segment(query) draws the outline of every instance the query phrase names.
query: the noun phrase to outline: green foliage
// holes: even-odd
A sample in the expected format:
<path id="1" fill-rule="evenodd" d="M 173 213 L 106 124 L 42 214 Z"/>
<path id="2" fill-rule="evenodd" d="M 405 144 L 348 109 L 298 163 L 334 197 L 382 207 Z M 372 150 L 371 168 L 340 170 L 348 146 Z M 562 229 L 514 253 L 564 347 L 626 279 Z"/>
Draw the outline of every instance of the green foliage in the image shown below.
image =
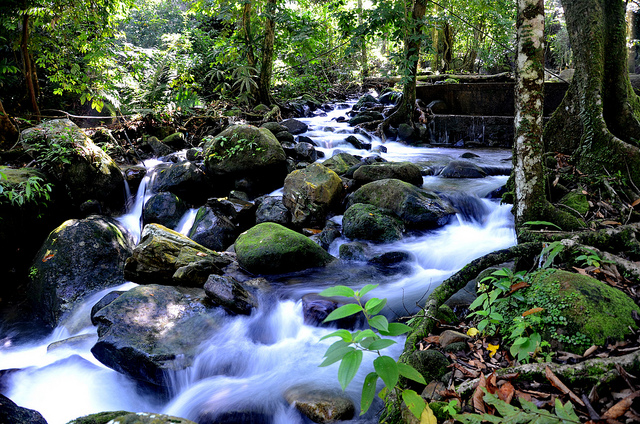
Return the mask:
<path id="1" fill-rule="evenodd" d="M 539 262 L 542 269 L 546 269 L 551 267 L 555 258 L 563 251 L 565 246 L 559 241 L 545 244 L 541 253 Z"/>
<path id="2" fill-rule="evenodd" d="M 365 378 L 362 391 L 361 406 L 361 414 L 365 413 L 370 407 L 374 399 L 378 377 L 384 382 L 385 387 L 378 396 L 384 398 L 393 391 L 397 391 L 399 395 L 414 415 L 419 418 L 426 406 L 425 402 L 415 391 L 406 389 L 400 391 L 396 386 L 400 376 L 423 384 L 427 384 L 422 375 L 408 364 L 398 362 L 389 356 L 381 355 L 380 351 L 396 343 L 394 340 L 381 337 L 382 336 L 399 336 L 412 330 L 409 326 L 399 323 L 389 323 L 386 317 L 380 314 L 386 303 L 386 299 L 371 298 L 363 305 L 363 297 L 378 286 L 369 284 L 356 292 L 349 287 L 340 285 L 326 289 L 319 295 L 330 297 L 340 296 L 353 299 L 356 303 L 349 303 L 338 308 L 331 312 L 323 322 L 329 322 L 357 314 L 363 313 L 370 328 L 351 332 L 343 329 L 337 330 L 325 336 L 321 340 L 333 337 L 341 338 L 332 344 L 325 353 L 321 367 L 327 366 L 340 361 L 338 372 L 338 380 L 344 391 L 355 376 L 362 362 L 364 352 L 376 352 L 379 356 L 373 360 L 374 371 L 368 374 Z"/>
<path id="3" fill-rule="evenodd" d="M 538 227 L 536 226 L 550 227 L 554 228 L 558 230 L 561 230 L 561 228 L 555 224 L 552 223 L 547 221 L 528 221 L 524 223 L 521 225 L 526 226 Z"/>
<path id="4" fill-rule="evenodd" d="M 61 132 L 56 136 L 55 141 L 46 138 L 35 138 L 30 140 L 28 150 L 36 159 L 41 169 L 48 173 L 53 173 L 60 168 L 71 164 L 71 160 L 77 153 L 77 144 L 74 139 L 71 130 Z"/>
<path id="5" fill-rule="evenodd" d="M 576 257 L 576 261 L 580 261 L 582 263 L 587 266 L 593 266 L 599 268 L 602 263 L 610 263 L 613 261 L 604 260 L 594 251 L 592 249 L 584 248 L 585 253 Z"/>
<path id="6" fill-rule="evenodd" d="M 12 184 L 8 184 L 6 175 L 0 171 L 0 204 L 7 203 L 13 206 L 21 207 L 25 205 L 30 204 L 40 207 L 47 207 L 50 201 L 50 194 L 53 188 L 53 184 L 45 183 L 41 177 L 35 175 L 31 176 L 26 180 Z"/>
<path id="7" fill-rule="evenodd" d="M 579 418 L 574 411 L 572 403 L 568 401 L 564 406 L 558 398 L 555 399 L 555 407 L 554 412 L 550 412 L 540 409 L 533 403 L 519 398 L 521 409 L 509 404 L 501 400 L 496 396 L 487 392 L 485 388 L 481 388 L 485 393 L 483 400 L 488 404 L 494 407 L 500 415 L 466 413 L 455 415 L 455 419 L 464 424 L 479 424 L 483 422 L 487 422 L 499 424 L 502 423 L 540 424 L 538 423 L 555 424 L 569 424 L 573 423 L 577 424 L 581 422 Z"/>
<path id="8" fill-rule="evenodd" d="M 244 152 L 251 152 L 253 156 L 265 149 L 259 146 L 255 139 L 238 138 L 236 133 L 229 139 L 223 136 L 217 137 L 219 146 L 222 147 L 222 152 L 218 154 L 219 153 L 214 152 L 209 155 L 209 158 L 214 160 L 221 161 L 229 158 Z"/>

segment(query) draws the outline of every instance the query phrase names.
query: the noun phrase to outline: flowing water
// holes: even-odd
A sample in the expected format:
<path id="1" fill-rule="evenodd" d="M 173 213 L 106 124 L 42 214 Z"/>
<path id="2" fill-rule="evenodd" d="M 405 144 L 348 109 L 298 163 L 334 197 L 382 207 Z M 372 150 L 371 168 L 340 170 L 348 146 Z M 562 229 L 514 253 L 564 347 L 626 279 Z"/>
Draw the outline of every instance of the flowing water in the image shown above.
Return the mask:
<path id="1" fill-rule="evenodd" d="M 140 390 L 132 380 L 105 367 L 92 357 L 90 349 L 97 339 L 96 331 L 88 319 L 91 306 L 107 292 L 134 287 L 132 283 L 94 295 L 65 320 L 63 325 L 46 338 L 15 346 L 11 344 L 11 334 L 0 334 L 0 369 L 15 369 L 6 378 L 3 393 L 19 405 L 40 411 L 50 424 L 61 424 L 85 414 L 111 410 L 165 413 L 195 420 L 203 414 L 252 410 L 251 422 L 282 423 L 309 423 L 299 413 L 285 402 L 283 395 L 288 388 L 301 384 L 310 384 L 318 388 L 338 389 L 337 364 L 323 368 L 318 367 L 325 350 L 334 340 L 319 340 L 333 330 L 304 324 L 301 297 L 336 284 L 346 284 L 357 288 L 369 283 L 380 284 L 370 295 L 389 298 L 384 313 L 390 317 L 407 315 L 415 310 L 416 302 L 425 298 L 431 290 L 470 261 L 486 253 L 513 245 L 515 238 L 510 208 L 483 197 L 506 183 L 507 175 L 470 180 L 448 180 L 432 176 L 424 178 L 424 188 L 441 193 L 453 202 L 460 212 L 449 224 L 441 228 L 410 236 L 390 244 L 369 246 L 373 254 L 397 251 L 409 253 L 411 259 L 403 264 L 383 269 L 356 262 L 330 266 L 323 270 L 271 278 L 274 290 L 264 295 L 260 308 L 250 316 L 229 316 L 224 318 L 220 331 L 207 342 L 192 367 L 171 376 L 170 395 L 162 398 Z M 354 131 L 345 123 L 336 122 L 335 117 L 344 115 L 345 109 L 337 109 L 322 117 L 301 119 L 310 126 L 306 135 L 314 140 L 327 158 L 338 151 L 367 156 L 372 152 L 355 149 L 343 140 Z M 441 148 L 416 148 L 388 141 L 381 156 L 390 161 L 427 161 L 438 164 L 445 158 L 458 158 L 464 150 Z M 142 206 L 150 196 L 149 181 L 145 179 L 138 190 L 129 212 L 118 219 L 139 239 Z M 371 371 L 373 355 L 365 355 L 361 369 L 346 393 L 359 405 L 359 393 L 365 376 Z M 489 165 L 504 164 L 511 154 L 508 150 L 476 149 L 477 161 Z M 176 229 L 186 235 L 193 221 L 195 210 L 190 210 Z M 397 344 L 387 349 L 386 354 L 398 357 L 404 342 L 400 337 Z M 374 404 L 369 413 L 352 422 L 376 422 Z M 348 240 L 339 237 L 329 248 L 336 257 L 340 245 Z M 71 344 L 50 345 L 71 336 L 77 336 Z M 374 151 L 382 144 L 380 140 L 372 139 Z M 340 216 L 332 218 L 338 223 L 342 222 Z M 152 168 L 157 162 L 145 164 Z M 366 136 L 355 134 L 365 141 Z"/>

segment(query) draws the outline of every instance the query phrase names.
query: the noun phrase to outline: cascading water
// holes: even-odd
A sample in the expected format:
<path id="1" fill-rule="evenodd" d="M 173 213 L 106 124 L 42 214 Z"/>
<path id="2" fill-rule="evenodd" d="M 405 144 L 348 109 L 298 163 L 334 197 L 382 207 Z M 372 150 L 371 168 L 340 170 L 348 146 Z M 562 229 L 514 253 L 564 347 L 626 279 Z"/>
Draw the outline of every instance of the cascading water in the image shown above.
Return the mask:
<path id="1" fill-rule="evenodd" d="M 455 205 L 459 212 L 449 224 L 441 228 L 408 236 L 394 243 L 368 246 L 373 253 L 400 251 L 408 253 L 411 259 L 399 268 L 378 272 L 369 264 L 353 262 L 292 276 L 277 276 L 272 279 L 272 290 L 262 295 L 261 307 L 250 316 L 224 316 L 219 331 L 204 345 L 193 366 L 170 376 L 171 385 L 169 400 L 139 391 L 132 380 L 100 364 L 89 351 L 97 337 L 95 328 L 87 321 L 90 307 L 110 289 L 94 296 L 78 307 L 53 334 L 43 340 L 34 340 L 28 345 L 0 347 L 0 369 L 17 369 L 7 374 L 4 394 L 21 406 L 37 410 L 42 413 L 50 424 L 61 424 L 85 414 L 111 410 L 167 413 L 196 421 L 200 418 L 241 411 L 252 411 L 251 422 L 286 423 L 305 423 L 309 422 L 285 402 L 284 393 L 291 387 L 306 383 L 317 388 L 339 389 L 336 364 L 323 368 L 318 367 L 327 348 L 334 340 L 319 340 L 333 330 L 307 325 L 303 320 L 301 296 L 338 283 L 359 287 L 369 283 L 381 284 L 371 295 L 388 298 L 387 316 L 405 315 L 436 286 L 471 260 L 491 251 L 514 245 L 515 237 L 510 208 L 483 197 L 506 183 L 506 176 L 458 180 L 430 176 L 424 178 L 424 188 L 441 193 Z M 356 149 L 343 140 L 354 131 L 346 123 L 336 122 L 334 118 L 344 115 L 345 109 L 336 109 L 324 117 L 301 119 L 310 126 L 306 135 L 319 145 L 317 149 L 329 157 L 338 151 L 365 156 L 371 152 Z M 418 148 L 387 141 L 380 155 L 390 161 L 428 161 L 435 166 L 445 158 L 458 158 L 461 150 Z M 146 180 L 141 184 L 130 212 L 119 219 L 139 240 L 141 211 L 150 194 Z M 365 355 L 362 368 L 345 393 L 358 405 L 363 379 L 372 369 L 373 355 Z M 479 155 L 478 162 L 494 165 L 510 158 L 509 150 L 474 150 Z M 196 210 L 192 209 L 186 214 L 177 230 L 183 233 L 188 232 Z M 376 421 L 375 406 L 365 416 L 352 420 L 360 423 Z M 75 339 L 47 351 L 47 345 L 70 336 L 81 336 Z M 387 350 L 387 354 L 398 357 L 404 341 L 400 338 L 398 343 Z M 330 253 L 337 257 L 338 247 L 347 240 L 339 237 L 330 247 Z M 374 150 L 383 143 L 356 133 L 361 140 L 371 142 Z M 135 285 L 131 284 L 116 289 L 125 290 Z M 334 222 L 341 222 L 341 217 L 333 217 Z"/>

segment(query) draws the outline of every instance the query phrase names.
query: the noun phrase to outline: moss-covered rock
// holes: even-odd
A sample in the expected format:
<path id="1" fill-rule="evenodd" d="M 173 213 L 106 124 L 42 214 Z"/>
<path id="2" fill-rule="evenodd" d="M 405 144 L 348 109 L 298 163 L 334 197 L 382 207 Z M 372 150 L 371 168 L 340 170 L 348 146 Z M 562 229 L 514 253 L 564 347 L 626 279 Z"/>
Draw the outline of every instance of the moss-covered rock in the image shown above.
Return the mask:
<path id="1" fill-rule="evenodd" d="M 423 183 L 423 178 L 419 167 L 409 162 L 383 162 L 369 165 L 364 165 L 358 168 L 353 174 L 353 178 L 361 184 L 365 184 L 371 182 L 379 180 L 392 178 L 407 182 L 416 186 L 421 187 Z"/>
<path id="2" fill-rule="evenodd" d="M 424 378 L 427 383 L 436 380 L 438 380 L 448 371 L 449 361 L 444 354 L 436 350 L 423 350 L 421 351 L 415 351 L 407 357 L 406 363 L 416 369 Z M 424 385 L 403 378 L 402 379 L 407 386 L 421 391 Z"/>
<path id="3" fill-rule="evenodd" d="M 150 188 L 153 192 L 170 192 L 182 199 L 190 203 L 201 204 L 216 191 L 210 185 L 203 170 L 193 163 L 188 161 L 186 162 L 167 164 L 162 164 L 154 168 Z"/>
<path id="4" fill-rule="evenodd" d="M 283 180 L 287 173 L 286 155 L 281 145 L 272 132 L 265 128 L 260 128 L 250 125 L 237 125 L 228 128 L 214 138 L 207 141 L 204 146 L 205 165 L 207 174 L 216 181 L 216 185 L 221 185 L 231 189 L 235 188 L 253 194 L 263 194 L 282 186 Z"/>
<path id="5" fill-rule="evenodd" d="M 240 235 L 236 241 L 235 246 L 238 262 L 246 269 L 251 272 L 261 274 L 272 274 L 292 272 L 309 268 L 323 266 L 336 259 L 311 240 L 303 235 L 278 224 L 269 222 L 258 224 Z"/>
<path id="6" fill-rule="evenodd" d="M 577 191 L 572 191 L 567 194 L 563 196 L 559 203 L 569 207 L 578 213 L 581 217 L 585 216 L 589 209 L 589 203 L 585 194 L 581 191 L 575 190 Z"/>
<path id="7" fill-rule="evenodd" d="M 342 180 L 335 172 L 320 164 L 312 164 L 301 170 L 294 171 L 285 178 L 282 201 L 291 213 L 293 224 L 299 226 L 324 226 L 327 214 L 339 204 L 342 198 L 343 190 Z"/>
<path id="8" fill-rule="evenodd" d="M 481 168 L 477 165 L 471 162 L 464 160 L 456 160 L 449 162 L 445 168 L 441 171 L 440 176 L 447 178 L 482 178 L 487 176 L 487 173 Z"/>
<path id="9" fill-rule="evenodd" d="M 355 407 L 353 403 L 346 395 L 339 391 L 324 390 L 320 390 L 307 385 L 293 387 L 287 390 L 284 395 L 287 402 L 315 423 L 329 423 L 341 420 L 349 420 L 353 418 L 355 413 Z"/>
<path id="10" fill-rule="evenodd" d="M 454 214 L 454 209 L 437 195 L 420 189 L 412 184 L 396 179 L 385 179 L 366 184 L 353 193 L 349 199 L 348 206 L 358 203 L 370 204 L 395 213 L 403 222 L 408 229 L 426 229 L 445 225 Z"/>
<path id="11" fill-rule="evenodd" d="M 103 289 L 125 283 L 122 268 L 126 260 L 132 253 L 133 239 L 117 222 L 103 217 L 93 216 L 82 220 L 68 220 L 51 232 L 49 236 L 36 255 L 30 270 L 29 296 L 34 307 L 47 325 L 56 326 L 64 313 L 68 311 L 79 301 L 89 295 Z"/>
<path id="12" fill-rule="evenodd" d="M 352 155 L 347 153 L 339 153 L 324 161 L 323 165 L 337 173 L 339 175 L 343 175 L 351 168 L 356 165 L 360 163 L 359 159 Z"/>
<path id="13" fill-rule="evenodd" d="M 113 412 L 103 412 L 89 415 L 72 420 L 67 424 L 107 424 L 111 423 L 130 424 L 195 424 L 193 421 L 173 416 L 163 414 L 134 412 L 118 411 Z"/>
<path id="14" fill-rule="evenodd" d="M 182 217 L 188 209 L 187 204 L 181 199 L 173 193 L 166 192 L 153 195 L 145 204 L 143 210 L 143 224 L 157 223 L 170 228 L 175 228 L 178 224 Z"/>
<path id="15" fill-rule="evenodd" d="M 632 317 L 633 311 L 640 312 L 640 308 L 624 293 L 594 278 L 561 270 L 541 271 L 532 276 L 532 286 L 523 294 L 526 298 L 536 302 L 536 306 L 544 308 L 546 316 L 554 320 L 548 322 L 545 327 L 547 338 L 561 343 L 563 349 L 580 353 L 592 344 L 602 345 L 608 340 L 623 340 L 630 332 L 630 328 L 635 329 L 639 328 Z M 528 303 L 527 308 L 534 306 Z"/>
<path id="16" fill-rule="evenodd" d="M 367 204 L 357 203 L 348 208 L 343 217 L 343 234 L 350 239 L 365 240 L 376 242 L 389 242 L 399 240 L 403 237 L 404 225 L 400 219 L 390 212 L 386 212 L 375 206 Z"/>

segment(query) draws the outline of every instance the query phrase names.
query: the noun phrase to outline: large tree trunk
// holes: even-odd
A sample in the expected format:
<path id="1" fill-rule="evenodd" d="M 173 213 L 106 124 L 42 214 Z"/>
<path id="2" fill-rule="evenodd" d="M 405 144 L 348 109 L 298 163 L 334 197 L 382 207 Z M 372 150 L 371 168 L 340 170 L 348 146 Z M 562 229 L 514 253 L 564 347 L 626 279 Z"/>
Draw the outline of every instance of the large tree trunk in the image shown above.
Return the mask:
<path id="1" fill-rule="evenodd" d="M 361 51 L 361 73 L 362 83 L 368 76 L 368 63 L 366 45 L 366 40 L 363 35 L 359 40 Z M 363 9 L 362 0 L 358 0 L 358 5 L 357 3 L 358 11 L 358 26 L 362 25 L 363 19 Z"/>
<path id="2" fill-rule="evenodd" d="M 544 43 L 544 0 L 518 0 L 517 37 L 517 66 L 515 90 L 516 104 L 514 154 L 514 170 L 515 194 L 514 213 L 517 224 L 542 219 L 544 212 L 549 206 L 545 199 L 545 184 L 542 160 L 543 148 L 542 136 L 543 126 Z"/>
<path id="3" fill-rule="evenodd" d="M 614 173 L 618 171 L 632 179 L 636 186 L 640 186 L 640 151 L 637 144 L 640 139 L 640 124 L 639 120 L 640 102 L 632 89 L 627 70 L 626 28 L 625 21 L 625 2 L 621 0 L 563 0 L 568 32 L 573 51 L 576 71 L 568 92 L 545 129 L 544 138 L 547 150 L 573 154 L 575 163 L 580 171 L 595 174 Z"/>
<path id="4" fill-rule="evenodd" d="M 23 17 L 23 23 L 21 45 L 21 50 L 23 58 L 24 70 L 24 75 L 27 91 L 31 104 L 33 112 L 39 117 L 40 113 L 37 101 L 37 97 L 34 82 L 34 77 L 33 66 L 31 60 L 31 55 L 28 48 L 29 40 L 29 23 L 30 17 L 26 12 Z"/>
<path id="5" fill-rule="evenodd" d="M 253 41 L 251 31 L 251 18 L 252 0 L 245 0 L 243 8 L 242 21 L 245 43 L 246 47 L 247 61 L 249 66 L 255 67 L 256 63 L 253 47 Z"/>
<path id="6" fill-rule="evenodd" d="M 0 150 L 4 150 L 7 146 L 4 144 L 15 142 L 18 138 L 18 131 L 9 118 L 4 109 L 0 99 Z"/>
<path id="7" fill-rule="evenodd" d="M 262 55 L 262 61 L 258 84 L 259 90 L 259 102 L 269 106 L 273 103 L 270 91 L 271 81 L 273 70 L 273 59 L 275 35 L 275 20 L 272 18 L 276 11 L 276 6 L 277 0 L 268 0 L 266 6 L 265 15 L 266 13 L 266 18 L 264 30 L 264 39 Z"/>

